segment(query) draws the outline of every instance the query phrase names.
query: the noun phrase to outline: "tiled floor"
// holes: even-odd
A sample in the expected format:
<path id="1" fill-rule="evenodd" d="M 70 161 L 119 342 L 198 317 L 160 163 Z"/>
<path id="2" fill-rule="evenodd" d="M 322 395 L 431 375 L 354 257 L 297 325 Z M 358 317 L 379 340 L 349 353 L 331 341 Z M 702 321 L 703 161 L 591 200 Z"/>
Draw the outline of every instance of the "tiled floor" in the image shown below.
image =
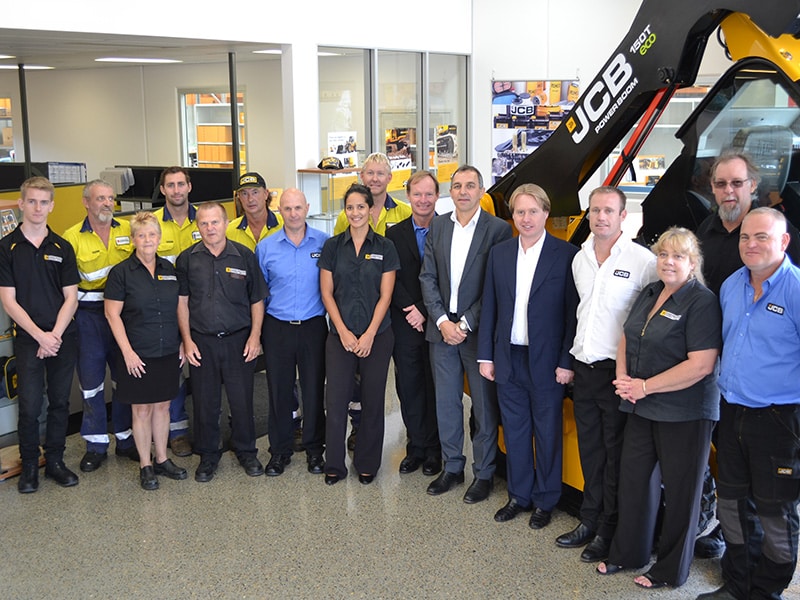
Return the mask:
<path id="1" fill-rule="evenodd" d="M 556 548 L 554 538 L 577 524 L 573 517 L 557 511 L 549 528 L 531 531 L 524 516 L 505 524 L 494 523 L 492 516 L 505 501 L 505 483 L 499 479 L 490 500 L 473 506 L 462 503 L 463 485 L 440 497 L 429 497 L 424 490 L 431 479 L 419 473 L 401 476 L 396 471 L 404 453 L 404 433 L 396 398 L 387 393 L 387 424 L 383 466 L 373 485 L 362 486 L 354 475 L 332 487 L 306 471 L 304 456 L 297 456 L 281 477 L 247 477 L 230 452 L 225 454 L 213 482 L 198 484 L 191 477 L 199 457 L 174 460 L 191 470 L 188 481 L 161 480 L 160 490 L 148 493 L 139 488 L 137 464 L 112 455 L 97 473 L 80 474 L 80 485 L 64 490 L 42 476 L 39 493 L 23 495 L 16 492 L 16 478 L 0 485 L 0 598 L 263 598 L 270 599 L 319 598 L 441 598 L 616 599 L 654 597 L 661 599 L 692 598 L 719 585 L 718 560 L 695 561 L 688 583 L 678 590 L 645 591 L 632 584 L 633 572 L 603 578 L 578 560 L 579 551 Z M 68 439 L 66 463 L 76 471 L 85 446 L 77 434 Z M 266 436 L 259 439 L 261 461 L 268 460 Z M 258 374 L 257 398 L 265 398 Z M 800 598 L 796 591 L 787 593 L 785 598 Z"/>

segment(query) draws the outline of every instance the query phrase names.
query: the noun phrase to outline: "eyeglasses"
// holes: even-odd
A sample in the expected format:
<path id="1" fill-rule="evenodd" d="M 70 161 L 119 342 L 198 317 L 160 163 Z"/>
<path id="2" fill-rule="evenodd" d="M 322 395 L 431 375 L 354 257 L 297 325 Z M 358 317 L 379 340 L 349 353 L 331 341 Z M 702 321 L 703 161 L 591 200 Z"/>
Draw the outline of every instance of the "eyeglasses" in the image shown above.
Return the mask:
<path id="1" fill-rule="evenodd" d="M 713 188 L 721 190 L 726 188 L 730 185 L 733 189 L 738 189 L 742 188 L 747 181 L 750 181 L 750 177 L 745 179 L 736 179 L 728 181 L 724 180 L 715 180 L 712 182 Z"/>

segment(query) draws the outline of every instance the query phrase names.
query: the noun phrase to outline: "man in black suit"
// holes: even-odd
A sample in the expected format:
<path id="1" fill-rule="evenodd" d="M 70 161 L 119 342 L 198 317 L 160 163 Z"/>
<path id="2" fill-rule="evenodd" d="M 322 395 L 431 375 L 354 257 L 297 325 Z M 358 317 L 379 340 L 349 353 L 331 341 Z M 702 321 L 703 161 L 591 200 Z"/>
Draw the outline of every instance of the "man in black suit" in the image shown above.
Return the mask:
<path id="1" fill-rule="evenodd" d="M 437 419 L 445 470 L 427 488 L 429 495 L 438 495 L 448 491 L 456 484 L 463 482 L 466 459 L 463 453 L 464 436 L 463 387 L 465 372 L 469 384 L 475 427 L 473 438 L 473 470 L 475 478 L 464 497 L 465 503 L 475 503 L 487 499 L 492 488 L 497 442 L 498 411 L 494 385 L 480 375 L 477 359 L 477 336 L 486 263 L 489 249 L 497 243 L 513 237 L 509 224 L 481 210 L 480 201 L 484 193 L 483 178 L 475 167 L 463 164 L 451 176 L 450 194 L 456 210 L 435 218 L 427 237 L 420 279 L 423 297 L 428 313 L 426 338 L 429 342 L 435 382 Z"/>
<path id="2" fill-rule="evenodd" d="M 391 307 L 392 327 L 395 335 L 394 358 L 396 373 L 396 388 L 408 439 L 405 458 L 400 462 L 399 473 L 404 474 L 415 472 L 421 465 L 424 475 L 435 475 L 441 471 L 441 448 L 437 429 L 435 395 L 429 349 L 424 334 L 427 311 L 423 301 L 419 278 L 425 244 L 439 194 L 439 186 L 436 177 L 428 171 L 417 171 L 406 182 L 406 194 L 412 210 L 412 216 L 386 230 L 386 237 L 393 241 L 397 249 L 401 265 L 395 284 Z"/>

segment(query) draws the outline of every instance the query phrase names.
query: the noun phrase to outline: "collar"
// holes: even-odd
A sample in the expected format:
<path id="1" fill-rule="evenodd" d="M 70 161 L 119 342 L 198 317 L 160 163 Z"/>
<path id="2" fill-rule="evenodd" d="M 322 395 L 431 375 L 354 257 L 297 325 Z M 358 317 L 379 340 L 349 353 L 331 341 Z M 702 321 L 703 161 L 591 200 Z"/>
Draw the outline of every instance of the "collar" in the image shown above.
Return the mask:
<path id="1" fill-rule="evenodd" d="M 225 247 L 219 255 L 214 258 L 219 258 L 227 254 L 232 254 L 236 256 L 241 256 L 241 254 L 236 246 L 236 244 L 230 240 L 226 240 L 226 244 Z M 204 252 L 210 256 L 215 257 L 201 240 L 190 248 L 192 254 L 200 252 Z"/>
<path id="2" fill-rule="evenodd" d="M 352 240 L 352 237 L 350 232 L 350 228 L 349 226 L 342 232 L 344 244 Z M 366 240 L 373 242 L 374 236 L 376 235 L 371 227 L 367 231 Z"/>
<path id="3" fill-rule="evenodd" d="M 81 233 L 85 233 L 88 232 L 92 234 L 93 230 L 89 222 L 88 215 L 84 220 L 82 226 L 80 230 Z M 114 228 L 120 226 L 120 224 L 117 220 L 112 218 L 111 227 Z"/>
<path id="4" fill-rule="evenodd" d="M 163 216 L 162 221 L 164 222 L 175 221 L 168 209 L 168 205 L 165 203 L 163 210 Z M 193 204 L 189 204 L 188 215 L 189 222 L 194 222 L 196 219 L 196 208 Z"/>
<path id="5" fill-rule="evenodd" d="M 387 192 L 387 196 L 384 204 L 384 208 L 387 210 L 397 207 L 397 203 Z"/>
<path id="6" fill-rule="evenodd" d="M 279 224 L 276 216 L 271 210 L 267 209 L 267 216 L 266 225 L 267 231 L 275 227 Z M 248 227 L 248 222 L 246 214 L 241 217 L 241 221 L 237 227 L 237 229 L 242 230 L 246 230 Z"/>
<path id="7" fill-rule="evenodd" d="M 465 228 L 477 223 L 481 214 L 484 210 L 479 206 L 475 213 L 471 218 L 469 222 L 463 227 Z M 457 217 L 456 212 L 454 209 L 450 214 L 450 219 L 456 224 L 460 226 Z"/>
<path id="8" fill-rule="evenodd" d="M 688 294 L 698 285 L 703 285 L 695 278 L 691 278 L 677 291 L 669 297 L 679 304 L 684 298 Z M 657 296 L 665 287 L 664 283 L 660 280 L 658 280 L 651 285 L 649 289 L 651 296 Z"/>
<path id="9" fill-rule="evenodd" d="M 143 264 L 134 251 L 130 257 L 130 261 L 129 266 L 130 270 L 134 270 L 141 266 L 143 267 Z M 166 260 L 156 254 L 155 261 L 155 265 L 156 271 L 163 267 L 163 262 Z"/>

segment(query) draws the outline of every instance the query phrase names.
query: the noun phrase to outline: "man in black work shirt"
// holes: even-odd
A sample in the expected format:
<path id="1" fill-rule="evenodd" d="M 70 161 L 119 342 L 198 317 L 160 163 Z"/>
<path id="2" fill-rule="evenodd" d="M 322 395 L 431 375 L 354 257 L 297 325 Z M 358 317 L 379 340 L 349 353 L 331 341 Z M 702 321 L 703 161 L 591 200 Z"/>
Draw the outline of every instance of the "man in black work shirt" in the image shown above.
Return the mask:
<path id="1" fill-rule="evenodd" d="M 77 330 L 73 317 L 77 308 L 77 288 L 79 280 L 75 255 L 71 245 L 48 228 L 47 219 L 54 207 L 54 187 L 45 177 L 33 177 L 23 182 L 19 204 L 23 223 L 0 241 L 0 300 L 6 312 L 15 324 L 15 349 L 18 377 L 18 433 L 22 471 L 18 484 L 19 493 L 32 493 L 38 490 L 39 444 L 40 439 L 38 418 L 41 412 L 46 380 L 48 401 L 46 436 L 44 450 L 47 463 L 44 475 L 64 487 L 78 485 L 78 477 L 63 464 L 63 457 L 69 413 L 69 399 L 77 353 Z"/>
<path id="2" fill-rule="evenodd" d="M 212 480 L 219 461 L 221 386 L 224 381 L 232 420 L 231 445 L 248 476 L 263 475 L 263 467 L 257 458 L 253 409 L 253 385 L 255 361 L 261 350 L 260 335 L 264 312 L 263 301 L 267 294 L 267 287 L 252 251 L 240 244 L 228 240 L 225 235 L 228 219 L 223 207 L 217 203 L 206 203 L 197 209 L 197 222 L 202 242 L 183 251 L 177 259 L 176 268 L 179 284 L 178 322 L 193 383 L 195 442 L 195 450 L 202 458 L 194 476 L 197 482 L 206 482 Z"/>

